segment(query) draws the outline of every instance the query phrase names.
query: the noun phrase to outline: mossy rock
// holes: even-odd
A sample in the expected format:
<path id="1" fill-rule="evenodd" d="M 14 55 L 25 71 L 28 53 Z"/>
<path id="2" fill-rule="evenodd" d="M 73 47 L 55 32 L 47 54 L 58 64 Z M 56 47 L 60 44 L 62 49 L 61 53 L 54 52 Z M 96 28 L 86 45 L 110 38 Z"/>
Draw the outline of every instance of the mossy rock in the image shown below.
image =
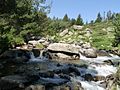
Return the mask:
<path id="1" fill-rule="evenodd" d="M 45 48 L 44 47 L 44 45 L 40 43 L 38 44 L 34 47 L 41 49 Z"/>

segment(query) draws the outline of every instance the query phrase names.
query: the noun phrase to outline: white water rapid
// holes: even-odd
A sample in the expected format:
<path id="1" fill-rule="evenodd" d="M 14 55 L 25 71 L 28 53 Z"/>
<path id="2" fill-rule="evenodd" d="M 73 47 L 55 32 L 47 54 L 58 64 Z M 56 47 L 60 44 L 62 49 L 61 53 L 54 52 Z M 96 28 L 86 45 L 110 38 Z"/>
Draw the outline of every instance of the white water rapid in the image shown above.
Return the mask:
<path id="1" fill-rule="evenodd" d="M 103 83 L 102 79 L 101 81 L 88 81 L 84 79 L 86 78 L 80 77 L 83 75 L 87 74 L 91 74 L 93 76 L 100 76 L 107 77 L 109 75 L 116 73 L 117 69 L 118 68 L 112 65 L 106 64 L 104 64 L 104 61 L 111 60 L 115 61 L 119 61 L 120 63 L 120 57 L 116 55 L 110 54 L 110 56 L 99 56 L 96 58 L 86 58 L 85 56 L 81 55 L 80 54 L 80 59 L 88 63 L 88 68 L 78 68 L 81 74 L 82 75 L 80 76 L 75 77 L 71 78 L 75 81 L 80 82 L 82 86 L 84 89 L 85 90 L 105 90 L 105 89 L 101 84 L 102 81 Z M 31 57 L 30 61 L 36 61 L 34 62 L 44 61 L 48 60 L 48 59 L 44 57 L 40 54 L 40 56 L 36 58 L 35 57 L 33 53 L 31 53 Z"/>
<path id="2" fill-rule="evenodd" d="M 102 64 L 105 62 L 103 61 L 112 60 L 114 61 L 115 60 L 120 62 L 120 57 L 116 55 L 110 54 L 112 56 L 107 57 L 109 56 L 99 56 L 96 58 L 87 58 L 84 56 L 82 54 L 80 58 L 82 58 L 80 59 L 90 64 L 88 66 L 87 70 L 86 68 L 80 68 L 80 71 L 82 75 L 89 74 L 91 74 L 93 76 L 100 76 L 107 77 L 109 75 L 116 73 L 117 69 L 118 68 L 112 65 Z M 87 81 L 83 79 L 85 78 L 79 77 L 73 79 L 76 80 L 74 81 L 80 82 L 82 86 L 84 89 L 85 90 L 105 90 L 105 88 L 101 86 L 101 85 L 100 83 L 104 81 L 100 80 L 102 81 L 95 81 L 97 82 L 93 81 Z"/>

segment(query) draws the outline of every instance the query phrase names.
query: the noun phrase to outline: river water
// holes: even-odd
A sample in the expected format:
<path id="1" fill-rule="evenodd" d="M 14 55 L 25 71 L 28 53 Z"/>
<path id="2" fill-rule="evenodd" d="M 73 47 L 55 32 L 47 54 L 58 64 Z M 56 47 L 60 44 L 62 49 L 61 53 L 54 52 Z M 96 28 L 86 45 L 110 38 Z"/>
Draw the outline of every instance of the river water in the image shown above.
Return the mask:
<path id="1" fill-rule="evenodd" d="M 79 61 L 69 61 L 75 63 L 80 64 L 82 60 L 85 64 L 86 62 L 88 66 L 87 70 L 86 68 L 78 68 L 81 74 L 81 75 L 90 74 L 93 76 L 102 76 L 107 77 L 109 75 L 116 73 L 117 69 L 117 67 L 113 65 L 110 65 L 104 64 L 104 61 L 110 60 L 115 63 L 116 61 L 117 63 L 120 62 L 120 57 L 116 55 L 110 54 L 110 56 L 99 56 L 96 58 L 86 58 L 85 56 L 81 55 L 79 56 L 81 56 Z M 84 89 L 85 90 L 105 90 L 105 88 L 103 86 L 102 87 L 100 83 L 104 81 L 100 80 L 102 81 L 88 81 L 83 78 L 84 77 L 78 76 L 76 77 L 72 77 L 72 81 L 73 80 L 77 82 L 80 82 L 82 86 Z M 35 62 L 44 61 L 47 59 L 43 57 L 37 57 L 36 59 L 32 53 L 31 56 L 31 60 L 29 61 Z"/>

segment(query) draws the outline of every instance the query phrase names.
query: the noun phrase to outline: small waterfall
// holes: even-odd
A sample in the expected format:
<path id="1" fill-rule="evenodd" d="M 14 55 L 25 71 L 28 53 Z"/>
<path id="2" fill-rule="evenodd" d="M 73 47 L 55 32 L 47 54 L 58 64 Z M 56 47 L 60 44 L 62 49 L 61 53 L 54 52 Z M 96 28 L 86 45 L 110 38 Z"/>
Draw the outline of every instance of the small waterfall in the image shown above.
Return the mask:
<path id="1" fill-rule="evenodd" d="M 31 59 L 35 59 L 34 53 L 32 51 L 30 54 Z"/>
<path id="2" fill-rule="evenodd" d="M 41 51 L 39 56 L 37 57 L 35 57 L 33 52 L 30 53 L 30 58 L 31 56 L 30 63 L 31 61 L 36 62 L 49 60 L 47 58 L 42 55 L 43 51 Z"/>
<path id="3" fill-rule="evenodd" d="M 31 57 L 30 62 L 33 61 L 38 61 L 41 60 L 35 57 L 33 52 L 31 52 L 30 55 Z"/>

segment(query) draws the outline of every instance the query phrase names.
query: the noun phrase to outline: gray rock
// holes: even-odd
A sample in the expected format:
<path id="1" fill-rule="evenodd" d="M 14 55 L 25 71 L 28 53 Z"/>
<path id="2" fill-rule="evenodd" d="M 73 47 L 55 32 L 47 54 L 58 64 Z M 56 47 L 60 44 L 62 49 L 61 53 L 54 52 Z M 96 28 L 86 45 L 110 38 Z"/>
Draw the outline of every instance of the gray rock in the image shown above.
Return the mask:
<path id="1" fill-rule="evenodd" d="M 71 55 L 62 53 L 56 53 L 57 58 L 56 56 L 56 58 L 63 60 L 79 60 L 80 57 L 77 55 L 73 55 L 75 54 Z"/>
<path id="2" fill-rule="evenodd" d="M 66 60 L 78 60 L 80 58 L 79 51 L 79 47 L 76 46 L 72 44 L 68 44 L 58 43 L 52 43 L 54 44 L 50 44 L 47 48 L 50 53 L 50 55 L 52 58 L 53 59 Z"/>
<path id="3" fill-rule="evenodd" d="M 85 49 L 84 51 L 84 55 L 88 58 L 96 58 L 97 56 L 96 50 L 91 48 L 92 49 Z"/>
<path id="4" fill-rule="evenodd" d="M 23 89 L 25 84 L 29 82 L 26 78 L 27 77 L 16 75 L 9 75 L 11 76 L 6 76 L 1 78 L 0 83 L 0 90 L 15 90 L 19 88 L 19 89 Z"/>
<path id="5" fill-rule="evenodd" d="M 26 88 L 24 89 L 27 90 L 46 90 L 44 85 L 31 85 Z"/>
<path id="6" fill-rule="evenodd" d="M 83 43 L 81 47 L 85 49 L 87 49 L 91 48 L 91 44 L 89 43 L 84 43 L 84 45 Z"/>
<path id="7" fill-rule="evenodd" d="M 109 53 L 104 50 L 97 50 L 97 55 L 100 56 L 110 56 Z"/>
<path id="8" fill-rule="evenodd" d="M 27 42 L 29 43 L 27 44 L 30 44 L 34 46 L 35 46 L 40 43 L 38 42 L 40 41 L 32 40 Z"/>
<path id="9" fill-rule="evenodd" d="M 72 53 L 79 54 L 79 49 L 74 45 L 70 44 L 56 43 L 52 43 L 54 44 L 50 44 L 47 48 L 49 50 L 61 52 L 65 52 Z"/>
<path id="10" fill-rule="evenodd" d="M 94 79 L 94 77 L 90 74 L 86 74 L 82 76 L 85 80 L 89 81 L 93 81 Z"/>
<path id="11" fill-rule="evenodd" d="M 70 89 L 67 90 L 84 90 L 81 84 L 82 83 L 76 82 L 68 82 L 67 85 Z"/>
<path id="12" fill-rule="evenodd" d="M 73 25 L 73 29 L 81 30 L 84 26 L 77 25 Z"/>
<path id="13" fill-rule="evenodd" d="M 29 60 L 31 56 L 30 55 L 30 51 L 26 50 L 18 49 L 11 49 L 13 50 L 9 50 L 0 55 L 0 59 L 4 59 L 11 62 L 22 63 L 20 62 L 25 62 L 29 61 Z"/>
<path id="14" fill-rule="evenodd" d="M 41 77 L 38 81 L 38 83 L 39 83 L 46 86 L 52 86 L 61 85 L 66 83 L 70 80 L 59 78 L 45 78 Z"/>
<path id="15" fill-rule="evenodd" d="M 111 61 L 113 60 L 106 60 L 105 59 L 104 64 L 110 65 L 114 65 L 115 64 Z"/>
<path id="16" fill-rule="evenodd" d="M 94 76 L 94 81 L 100 81 L 105 80 L 105 77 L 104 76 L 100 76 L 96 75 L 98 76 Z"/>
<path id="17" fill-rule="evenodd" d="M 68 29 L 65 29 L 64 31 L 60 33 L 60 36 L 64 36 L 64 35 L 68 34 L 69 30 L 68 32 Z"/>

